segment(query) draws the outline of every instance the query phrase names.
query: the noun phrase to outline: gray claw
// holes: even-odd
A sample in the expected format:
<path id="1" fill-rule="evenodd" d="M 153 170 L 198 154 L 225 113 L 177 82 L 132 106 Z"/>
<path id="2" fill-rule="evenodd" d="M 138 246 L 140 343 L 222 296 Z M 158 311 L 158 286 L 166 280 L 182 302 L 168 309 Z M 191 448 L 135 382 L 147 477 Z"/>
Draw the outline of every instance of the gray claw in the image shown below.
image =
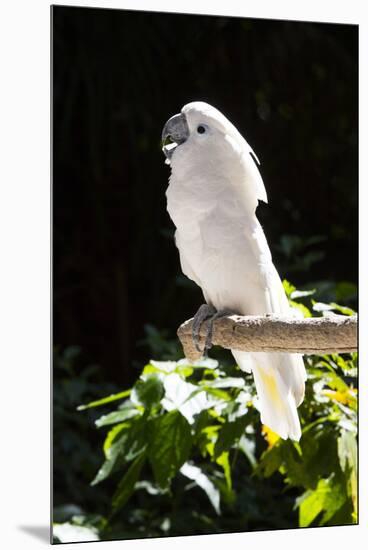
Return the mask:
<path id="1" fill-rule="evenodd" d="M 196 313 L 193 319 L 192 330 L 192 338 L 196 349 L 201 353 L 206 352 L 206 347 L 203 351 L 199 346 L 199 335 L 201 326 L 205 320 L 209 319 L 216 313 L 216 309 L 214 307 L 207 304 L 202 304 Z"/>
<path id="2" fill-rule="evenodd" d="M 206 357 L 207 355 L 207 351 L 212 347 L 213 325 L 214 321 L 219 318 L 225 316 L 235 313 L 227 309 L 224 309 L 217 311 L 214 307 L 207 304 L 202 304 L 195 315 L 193 320 L 192 329 L 192 338 L 196 349 Z M 203 322 L 208 319 L 207 332 L 203 351 L 199 346 L 199 335 L 201 326 Z"/>
<path id="3" fill-rule="evenodd" d="M 204 353 L 207 354 L 207 351 L 212 347 L 213 325 L 215 320 L 217 319 L 225 316 L 234 314 L 234 312 L 233 312 L 228 309 L 224 308 L 216 312 L 210 319 L 208 323 L 207 329 L 207 333 L 205 343 Z"/>

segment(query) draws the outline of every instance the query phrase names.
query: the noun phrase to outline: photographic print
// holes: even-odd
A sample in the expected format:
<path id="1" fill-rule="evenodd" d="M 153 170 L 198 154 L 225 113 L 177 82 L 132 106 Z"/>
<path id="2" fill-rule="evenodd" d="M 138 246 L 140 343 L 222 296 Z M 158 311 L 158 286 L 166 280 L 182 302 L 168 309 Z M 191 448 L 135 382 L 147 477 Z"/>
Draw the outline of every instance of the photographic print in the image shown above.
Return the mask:
<path id="1" fill-rule="evenodd" d="M 351 525 L 358 523 L 357 409 L 358 405 L 357 298 L 358 287 L 358 25 L 62 6 L 51 6 L 52 71 L 53 350 L 52 415 L 53 543 L 134 539 Z"/>

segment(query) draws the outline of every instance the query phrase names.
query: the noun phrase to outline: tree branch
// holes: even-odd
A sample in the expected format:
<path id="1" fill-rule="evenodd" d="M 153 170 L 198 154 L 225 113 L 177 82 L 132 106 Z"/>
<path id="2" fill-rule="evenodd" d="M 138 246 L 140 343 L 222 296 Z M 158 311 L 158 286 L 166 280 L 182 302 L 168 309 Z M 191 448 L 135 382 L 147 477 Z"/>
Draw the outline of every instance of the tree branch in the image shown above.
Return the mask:
<path id="1" fill-rule="evenodd" d="M 357 351 L 357 316 L 334 315 L 323 317 L 297 319 L 284 317 L 276 315 L 256 316 L 242 316 L 232 315 L 217 319 L 213 325 L 213 344 L 224 348 L 252 352 L 282 352 L 311 354 L 344 353 Z M 176 332 L 183 346 L 185 355 L 189 361 L 198 360 L 202 355 L 196 350 L 192 338 L 192 318 L 183 323 Z M 200 347 L 203 348 L 207 329 L 207 321 L 201 325 L 200 336 Z"/>

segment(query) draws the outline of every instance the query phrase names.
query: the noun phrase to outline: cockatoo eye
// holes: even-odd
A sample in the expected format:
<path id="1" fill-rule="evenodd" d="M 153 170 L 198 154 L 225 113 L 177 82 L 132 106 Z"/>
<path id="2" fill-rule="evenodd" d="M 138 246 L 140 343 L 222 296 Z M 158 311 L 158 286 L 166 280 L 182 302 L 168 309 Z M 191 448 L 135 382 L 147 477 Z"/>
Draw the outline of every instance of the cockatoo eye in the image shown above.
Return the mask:
<path id="1" fill-rule="evenodd" d="M 198 133 L 200 134 L 204 134 L 206 132 L 207 128 L 203 125 L 198 125 L 197 130 Z"/>

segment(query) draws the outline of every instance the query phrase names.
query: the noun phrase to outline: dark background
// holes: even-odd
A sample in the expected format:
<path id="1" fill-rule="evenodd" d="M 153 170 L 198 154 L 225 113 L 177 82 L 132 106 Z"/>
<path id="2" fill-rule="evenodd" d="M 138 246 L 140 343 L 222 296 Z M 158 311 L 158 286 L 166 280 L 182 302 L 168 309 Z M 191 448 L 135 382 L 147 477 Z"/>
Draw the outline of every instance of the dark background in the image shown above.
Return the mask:
<path id="1" fill-rule="evenodd" d="M 179 323 L 192 316 L 202 301 L 201 291 L 181 275 L 178 254 L 173 241 L 173 225 L 166 211 L 166 190 L 169 171 L 160 148 L 160 134 L 165 121 L 192 100 L 205 100 L 219 109 L 233 122 L 258 154 L 270 205 L 259 204 L 258 213 L 280 274 L 298 286 L 318 287 L 318 298 L 356 305 L 357 260 L 357 91 L 358 35 L 357 26 L 62 7 L 53 7 L 53 275 L 54 279 L 53 340 L 57 349 L 79 345 L 88 360 L 100 364 L 104 379 L 125 388 L 137 377 L 138 369 L 153 355 L 147 343 L 147 324 L 173 339 Z"/>

